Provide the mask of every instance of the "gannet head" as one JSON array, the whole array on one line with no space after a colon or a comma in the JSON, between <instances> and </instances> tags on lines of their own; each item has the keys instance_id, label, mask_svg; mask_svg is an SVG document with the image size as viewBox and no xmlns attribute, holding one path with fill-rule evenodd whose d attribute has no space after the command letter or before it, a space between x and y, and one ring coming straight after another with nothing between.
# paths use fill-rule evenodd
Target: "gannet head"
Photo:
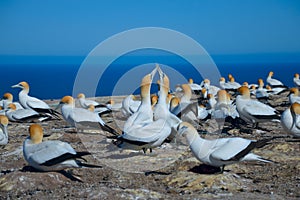
<instances>
[{"instance_id":1,"label":"gannet head","mask_svg":"<svg viewBox=\"0 0 300 200\"><path fill-rule=\"evenodd\" d=\"M170 101L170 108L172 109L176 107L180 104L180 99L177 97L173 97Z\"/></svg>"},{"instance_id":2,"label":"gannet head","mask_svg":"<svg viewBox=\"0 0 300 200\"><path fill-rule=\"evenodd\" d=\"M271 91L272 89L270 85L266 85L266 89Z\"/></svg>"},{"instance_id":3,"label":"gannet head","mask_svg":"<svg viewBox=\"0 0 300 200\"><path fill-rule=\"evenodd\" d=\"M148 96L149 95L150 85L151 84L154 77L159 67L160 66L156 65L155 69L150 73L144 76L141 82L141 96L144 97Z\"/></svg>"},{"instance_id":4,"label":"gannet head","mask_svg":"<svg viewBox=\"0 0 300 200\"><path fill-rule=\"evenodd\" d=\"M219 90L217 94L218 97L218 101L221 102L227 102L228 98L226 90Z\"/></svg>"},{"instance_id":5,"label":"gannet head","mask_svg":"<svg viewBox=\"0 0 300 200\"><path fill-rule=\"evenodd\" d=\"M13 95L10 93L5 93L2 98L2 99L7 100L9 100L11 103L13 100Z\"/></svg>"},{"instance_id":6,"label":"gannet head","mask_svg":"<svg viewBox=\"0 0 300 200\"><path fill-rule=\"evenodd\" d=\"M12 86L12 88L20 88L25 91L29 92L29 84L27 82L23 81L17 84Z\"/></svg>"},{"instance_id":7,"label":"gannet head","mask_svg":"<svg viewBox=\"0 0 300 200\"><path fill-rule=\"evenodd\" d=\"M7 109L10 110L11 110L15 111L16 109L16 105L14 103L10 103L10 105L9 103Z\"/></svg>"},{"instance_id":8,"label":"gannet head","mask_svg":"<svg viewBox=\"0 0 300 200\"><path fill-rule=\"evenodd\" d=\"M289 95L290 94L295 94L293 95L297 96L299 95L299 91L298 88L291 88L290 91Z\"/></svg>"},{"instance_id":9,"label":"gannet head","mask_svg":"<svg viewBox=\"0 0 300 200\"><path fill-rule=\"evenodd\" d=\"M169 93L167 96L166 103L169 104L171 100L174 96L173 95Z\"/></svg>"},{"instance_id":10,"label":"gannet head","mask_svg":"<svg viewBox=\"0 0 300 200\"><path fill-rule=\"evenodd\" d=\"M210 85L210 80L208 79L204 79L203 83L204 81L204 84Z\"/></svg>"},{"instance_id":11,"label":"gannet head","mask_svg":"<svg viewBox=\"0 0 300 200\"><path fill-rule=\"evenodd\" d=\"M218 80L221 82L225 82L225 78L223 77L222 77Z\"/></svg>"},{"instance_id":12,"label":"gannet head","mask_svg":"<svg viewBox=\"0 0 300 200\"><path fill-rule=\"evenodd\" d=\"M77 96L78 100L79 99L83 98L84 100L85 96L83 93L79 93Z\"/></svg>"},{"instance_id":13,"label":"gannet head","mask_svg":"<svg viewBox=\"0 0 300 200\"><path fill-rule=\"evenodd\" d=\"M91 105L88 105L87 111L88 110L92 112L96 111L95 110L95 106L93 104L89 104Z\"/></svg>"},{"instance_id":14,"label":"gannet head","mask_svg":"<svg viewBox=\"0 0 300 200\"><path fill-rule=\"evenodd\" d=\"M271 77L273 76L274 72L272 71L270 71L268 75L268 77L272 78Z\"/></svg>"},{"instance_id":15,"label":"gannet head","mask_svg":"<svg viewBox=\"0 0 300 200\"><path fill-rule=\"evenodd\" d=\"M249 86L248 82L243 82L242 86L246 86L249 87Z\"/></svg>"},{"instance_id":16,"label":"gannet head","mask_svg":"<svg viewBox=\"0 0 300 200\"><path fill-rule=\"evenodd\" d=\"M190 123L186 122L181 122L177 127L177 133L182 136L186 136L188 132L190 132L192 130L197 132L196 130Z\"/></svg>"},{"instance_id":17,"label":"gannet head","mask_svg":"<svg viewBox=\"0 0 300 200\"><path fill-rule=\"evenodd\" d=\"M258 79L258 85L262 87L264 86L264 82L263 79Z\"/></svg>"},{"instance_id":18,"label":"gannet head","mask_svg":"<svg viewBox=\"0 0 300 200\"><path fill-rule=\"evenodd\" d=\"M9 121L7 117L4 115L0 115L0 126L2 127L6 127L7 126Z\"/></svg>"},{"instance_id":19,"label":"gannet head","mask_svg":"<svg viewBox=\"0 0 300 200\"><path fill-rule=\"evenodd\" d=\"M189 84L193 84L194 82L192 78L189 78L188 82Z\"/></svg>"},{"instance_id":20,"label":"gannet head","mask_svg":"<svg viewBox=\"0 0 300 200\"><path fill-rule=\"evenodd\" d=\"M235 82L235 81L234 77L230 77L229 80L231 83Z\"/></svg>"},{"instance_id":21,"label":"gannet head","mask_svg":"<svg viewBox=\"0 0 300 200\"><path fill-rule=\"evenodd\" d=\"M73 97L69 96L65 96L61 99L60 104L66 104L73 105L74 104L74 100Z\"/></svg>"},{"instance_id":22,"label":"gannet head","mask_svg":"<svg viewBox=\"0 0 300 200\"><path fill-rule=\"evenodd\" d=\"M207 98L209 99L213 99L214 97L214 95L212 94L207 94Z\"/></svg>"},{"instance_id":23,"label":"gannet head","mask_svg":"<svg viewBox=\"0 0 300 200\"><path fill-rule=\"evenodd\" d=\"M246 98L250 98L250 92L249 88L245 86L242 86L238 88L237 91L239 93L244 97Z\"/></svg>"},{"instance_id":24,"label":"gannet head","mask_svg":"<svg viewBox=\"0 0 300 200\"><path fill-rule=\"evenodd\" d=\"M43 131L42 127L38 124L32 124L29 128L30 138L33 144L37 144L42 142L43 136Z\"/></svg>"},{"instance_id":25,"label":"gannet head","mask_svg":"<svg viewBox=\"0 0 300 200\"><path fill-rule=\"evenodd\" d=\"M296 79L299 79L299 74L297 73L295 73L294 76Z\"/></svg>"},{"instance_id":26,"label":"gannet head","mask_svg":"<svg viewBox=\"0 0 300 200\"><path fill-rule=\"evenodd\" d=\"M191 87L187 84L182 84L181 87L183 90L185 94L187 94L191 93Z\"/></svg>"},{"instance_id":27,"label":"gannet head","mask_svg":"<svg viewBox=\"0 0 300 200\"><path fill-rule=\"evenodd\" d=\"M157 104L158 100L158 96L156 95L152 95L151 98L151 104L153 105Z\"/></svg>"},{"instance_id":28,"label":"gannet head","mask_svg":"<svg viewBox=\"0 0 300 200\"><path fill-rule=\"evenodd\" d=\"M232 74L228 74L228 79L231 80L229 79L233 78Z\"/></svg>"}]
</instances>

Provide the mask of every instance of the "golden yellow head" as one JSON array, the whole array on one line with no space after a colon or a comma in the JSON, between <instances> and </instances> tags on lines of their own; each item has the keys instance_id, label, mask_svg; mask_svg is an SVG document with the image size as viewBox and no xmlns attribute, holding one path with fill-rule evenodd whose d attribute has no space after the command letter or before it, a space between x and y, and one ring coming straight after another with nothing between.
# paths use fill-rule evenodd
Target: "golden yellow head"
<instances>
[{"instance_id":1,"label":"golden yellow head","mask_svg":"<svg viewBox=\"0 0 300 200\"><path fill-rule=\"evenodd\" d=\"M232 74L228 74L228 79L231 80L229 79L233 78Z\"/></svg>"},{"instance_id":2,"label":"golden yellow head","mask_svg":"<svg viewBox=\"0 0 300 200\"><path fill-rule=\"evenodd\" d=\"M79 93L77 96L77 98L81 99L79 98L85 98L85 95L83 93Z\"/></svg>"},{"instance_id":3,"label":"golden yellow head","mask_svg":"<svg viewBox=\"0 0 300 200\"><path fill-rule=\"evenodd\" d=\"M248 87L249 86L248 82L243 82L244 83L241 85L246 86Z\"/></svg>"},{"instance_id":4,"label":"golden yellow head","mask_svg":"<svg viewBox=\"0 0 300 200\"><path fill-rule=\"evenodd\" d=\"M272 71L270 71L268 76L271 77L273 76L274 72Z\"/></svg>"},{"instance_id":5,"label":"golden yellow head","mask_svg":"<svg viewBox=\"0 0 300 200\"><path fill-rule=\"evenodd\" d=\"M63 104L74 104L74 100L73 97L69 96L65 96L61 99L60 103Z\"/></svg>"},{"instance_id":6,"label":"golden yellow head","mask_svg":"<svg viewBox=\"0 0 300 200\"><path fill-rule=\"evenodd\" d=\"M299 95L299 91L298 88L291 88L290 91L290 93L292 93L297 96Z\"/></svg>"},{"instance_id":7,"label":"golden yellow head","mask_svg":"<svg viewBox=\"0 0 300 200\"><path fill-rule=\"evenodd\" d=\"M219 90L217 94L218 98L219 101L222 102L227 101L227 94L226 90Z\"/></svg>"},{"instance_id":8,"label":"golden yellow head","mask_svg":"<svg viewBox=\"0 0 300 200\"><path fill-rule=\"evenodd\" d=\"M8 108L14 111L16 110L16 105L14 103L10 103L9 105L8 103Z\"/></svg>"},{"instance_id":9,"label":"golden yellow head","mask_svg":"<svg viewBox=\"0 0 300 200\"><path fill-rule=\"evenodd\" d=\"M179 105L180 101L181 100L177 97L173 97L170 102L171 109L172 108L173 108Z\"/></svg>"},{"instance_id":10,"label":"golden yellow head","mask_svg":"<svg viewBox=\"0 0 300 200\"><path fill-rule=\"evenodd\" d=\"M264 83L263 79L258 79L258 83L261 87L262 85L263 87Z\"/></svg>"},{"instance_id":11,"label":"golden yellow head","mask_svg":"<svg viewBox=\"0 0 300 200\"><path fill-rule=\"evenodd\" d=\"M14 88L18 88L17 87L29 92L29 84L27 82L23 81L21 82L16 85L11 86Z\"/></svg>"},{"instance_id":12,"label":"golden yellow head","mask_svg":"<svg viewBox=\"0 0 300 200\"><path fill-rule=\"evenodd\" d=\"M3 99L13 101L13 95L10 93L6 93L3 95Z\"/></svg>"},{"instance_id":13,"label":"golden yellow head","mask_svg":"<svg viewBox=\"0 0 300 200\"><path fill-rule=\"evenodd\" d=\"M223 77L222 77L218 80L221 82L225 82L225 78Z\"/></svg>"},{"instance_id":14,"label":"golden yellow head","mask_svg":"<svg viewBox=\"0 0 300 200\"><path fill-rule=\"evenodd\" d=\"M192 78L189 78L188 82L189 84L193 84L194 82Z\"/></svg>"},{"instance_id":15,"label":"golden yellow head","mask_svg":"<svg viewBox=\"0 0 300 200\"><path fill-rule=\"evenodd\" d=\"M245 86L242 86L236 90L241 94L241 95L250 97L250 92L249 88Z\"/></svg>"},{"instance_id":16,"label":"golden yellow head","mask_svg":"<svg viewBox=\"0 0 300 200\"><path fill-rule=\"evenodd\" d=\"M3 115L0 115L0 124L4 125L2 126L7 126L9 121L7 117Z\"/></svg>"},{"instance_id":17,"label":"golden yellow head","mask_svg":"<svg viewBox=\"0 0 300 200\"><path fill-rule=\"evenodd\" d=\"M299 75L300 74L296 73L294 75L295 78L299 79Z\"/></svg>"},{"instance_id":18,"label":"golden yellow head","mask_svg":"<svg viewBox=\"0 0 300 200\"><path fill-rule=\"evenodd\" d=\"M29 128L30 138L32 142L32 143L37 144L42 142L43 136L43 131L42 127L38 124L32 124Z\"/></svg>"},{"instance_id":19,"label":"golden yellow head","mask_svg":"<svg viewBox=\"0 0 300 200\"><path fill-rule=\"evenodd\" d=\"M210 84L210 80L208 79L204 79L204 81L203 82L207 84Z\"/></svg>"},{"instance_id":20,"label":"golden yellow head","mask_svg":"<svg viewBox=\"0 0 300 200\"><path fill-rule=\"evenodd\" d=\"M232 77L230 77L229 80L231 83L235 82L235 79Z\"/></svg>"}]
</instances>

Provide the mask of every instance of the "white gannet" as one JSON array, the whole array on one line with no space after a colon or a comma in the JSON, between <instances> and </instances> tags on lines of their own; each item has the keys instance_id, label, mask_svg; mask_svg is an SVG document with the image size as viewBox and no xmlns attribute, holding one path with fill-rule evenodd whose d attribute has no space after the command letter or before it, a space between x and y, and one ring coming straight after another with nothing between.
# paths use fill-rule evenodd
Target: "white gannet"
<instances>
[{"instance_id":1,"label":"white gannet","mask_svg":"<svg viewBox=\"0 0 300 200\"><path fill-rule=\"evenodd\" d=\"M208 79L204 79L203 83L203 87L206 89L208 94L213 94L215 97L217 94L217 93L220 89L220 88L216 86L210 85L210 80Z\"/></svg>"},{"instance_id":2,"label":"white gannet","mask_svg":"<svg viewBox=\"0 0 300 200\"><path fill-rule=\"evenodd\" d=\"M298 88L291 88L290 90L290 94L288 95L290 104L296 103L294 102L300 103L300 99L299 92Z\"/></svg>"},{"instance_id":3,"label":"white gannet","mask_svg":"<svg viewBox=\"0 0 300 200\"><path fill-rule=\"evenodd\" d=\"M300 86L300 82L299 75L300 74L296 73L294 75L293 81L295 86L299 88Z\"/></svg>"},{"instance_id":4,"label":"white gannet","mask_svg":"<svg viewBox=\"0 0 300 200\"><path fill-rule=\"evenodd\" d=\"M228 117L230 117L234 119L237 117L239 117L239 115L236 109L236 106L232 104L232 102L230 99L230 95L225 91L227 90L219 90L217 94L217 102L214 107L211 114L212 118L219 120L223 120Z\"/></svg>"},{"instance_id":5,"label":"white gannet","mask_svg":"<svg viewBox=\"0 0 300 200\"><path fill-rule=\"evenodd\" d=\"M8 130L7 132L8 118L6 116L2 115L0 115L0 145L6 145L8 142Z\"/></svg>"},{"instance_id":6,"label":"white gannet","mask_svg":"<svg viewBox=\"0 0 300 200\"><path fill-rule=\"evenodd\" d=\"M13 103L9 103L5 111L5 113L9 120L13 122L30 122L36 119L40 121L43 121L50 118L49 116L41 114L31 109L27 109L21 108L23 109L17 109L15 104Z\"/></svg>"},{"instance_id":7,"label":"white gannet","mask_svg":"<svg viewBox=\"0 0 300 200\"><path fill-rule=\"evenodd\" d=\"M272 77L274 73L271 71L270 71L268 75L266 82L267 80L267 82L272 88L277 87L283 87L287 88L282 82L276 79L272 78Z\"/></svg>"},{"instance_id":8,"label":"white gannet","mask_svg":"<svg viewBox=\"0 0 300 200\"><path fill-rule=\"evenodd\" d=\"M238 92L242 95L238 95L236 98L236 106L240 117L247 122L253 123L257 128L259 122L271 121L276 119L280 119L280 118L277 111L273 108L256 100L251 99L250 96L250 92L248 88L249 87L243 86L238 89Z\"/></svg>"},{"instance_id":9,"label":"white gannet","mask_svg":"<svg viewBox=\"0 0 300 200\"><path fill-rule=\"evenodd\" d=\"M23 109L23 108L20 103L16 102L13 102L13 95L10 93L5 93L2 98L3 102L3 106L5 110L10 103L14 103L16 107L17 111L19 109Z\"/></svg>"},{"instance_id":10,"label":"white gannet","mask_svg":"<svg viewBox=\"0 0 300 200\"><path fill-rule=\"evenodd\" d=\"M258 79L258 84L259 86L257 90L256 88L255 96L256 94L256 98L260 100L261 99L268 99L269 97L269 92L268 94L267 89L264 88L264 83L262 79Z\"/></svg>"},{"instance_id":11,"label":"white gannet","mask_svg":"<svg viewBox=\"0 0 300 200\"><path fill-rule=\"evenodd\" d=\"M84 94L83 93L79 93L77 96L79 103L81 107L86 109L91 105L95 106L94 107L94 112L96 112L100 114L102 114L107 113L112 111L104 104L101 104L93 100L87 99L86 98Z\"/></svg>"},{"instance_id":12,"label":"white gannet","mask_svg":"<svg viewBox=\"0 0 300 200\"><path fill-rule=\"evenodd\" d=\"M194 81L191 77L188 81L188 84L193 92L196 94L200 94L200 92L202 88L199 84L194 83Z\"/></svg>"},{"instance_id":13,"label":"white gannet","mask_svg":"<svg viewBox=\"0 0 300 200\"><path fill-rule=\"evenodd\" d=\"M58 113L59 115L59 113L49 107L50 106L43 101L37 98L29 96L28 94L29 92L29 84L26 82L24 81L19 83L16 85L11 86L14 88L19 88L23 89L19 92L19 101L23 108L30 109L32 109L39 113L46 114L54 118L59 119L60 119Z\"/></svg>"},{"instance_id":14,"label":"white gannet","mask_svg":"<svg viewBox=\"0 0 300 200\"><path fill-rule=\"evenodd\" d=\"M150 89L152 81L157 71L157 65L152 71L152 72L146 75L142 78L140 89L141 102L136 112L133 113L127 120L124 125L123 132L130 132L130 128L134 126L132 125L138 126L143 126L149 123L153 122L153 112L152 108L151 101Z\"/></svg>"},{"instance_id":15,"label":"white gannet","mask_svg":"<svg viewBox=\"0 0 300 200\"><path fill-rule=\"evenodd\" d=\"M222 167L222 173L226 164L228 165L243 161L252 161L273 162L270 160L268 160L250 152L255 148L259 148L267 144L271 139L267 139L256 141L237 137L231 138L221 138L209 140L201 138L198 133L196 129L190 124L186 122L179 123L178 129L178 134L183 136L186 138L192 152L197 159L206 164L215 167Z\"/></svg>"},{"instance_id":16,"label":"white gannet","mask_svg":"<svg viewBox=\"0 0 300 200\"><path fill-rule=\"evenodd\" d=\"M206 109L207 109L209 114L211 114L214 109L217 102L214 96L215 95L209 94L208 95L208 101L206 105Z\"/></svg>"},{"instance_id":17,"label":"white gannet","mask_svg":"<svg viewBox=\"0 0 300 200\"><path fill-rule=\"evenodd\" d=\"M107 125L105 123L98 114L89 110L81 108L75 108L75 103L73 97L69 96L64 96L61 100L59 106L61 106L61 112L63 117L70 125L79 129L102 129L111 133L115 135L119 134L113 129Z\"/></svg>"},{"instance_id":18,"label":"white gannet","mask_svg":"<svg viewBox=\"0 0 300 200\"><path fill-rule=\"evenodd\" d=\"M82 163L78 159L86 160L81 157L91 153L88 152L76 152L68 143L56 140L50 141L42 141L43 137L43 130L41 126L37 124L32 124L29 129L30 136L26 138L23 144L23 155L28 164L38 170L43 171L58 171L63 170L67 168L95 167L101 167L99 166Z\"/></svg>"},{"instance_id":19,"label":"white gannet","mask_svg":"<svg viewBox=\"0 0 300 200\"><path fill-rule=\"evenodd\" d=\"M294 102L296 103L294 103L282 113L281 119L281 123L285 131L292 134L296 137L300 137L300 103Z\"/></svg>"},{"instance_id":20,"label":"white gannet","mask_svg":"<svg viewBox=\"0 0 300 200\"><path fill-rule=\"evenodd\" d=\"M271 86L267 85L266 86L267 92L271 94L269 95L279 95L284 92L289 91L287 87L276 87L272 88Z\"/></svg>"},{"instance_id":21,"label":"white gannet","mask_svg":"<svg viewBox=\"0 0 300 200\"><path fill-rule=\"evenodd\" d=\"M122 103L122 107L121 109L122 113L125 117L129 117L130 116L137 111L141 103L141 101L135 99L137 98L133 95L128 95L127 97L123 99Z\"/></svg>"},{"instance_id":22,"label":"white gannet","mask_svg":"<svg viewBox=\"0 0 300 200\"><path fill-rule=\"evenodd\" d=\"M234 78L234 77L231 76L229 79L230 80L226 83L231 86L229 87L234 90L239 89L237 88L241 87L240 83L237 83Z\"/></svg>"},{"instance_id":23,"label":"white gannet","mask_svg":"<svg viewBox=\"0 0 300 200\"><path fill-rule=\"evenodd\" d=\"M229 82L224 82L226 81L224 77L221 77L219 81L219 84L221 89L230 90L234 90L234 89L231 84L227 83Z\"/></svg>"}]
</instances>

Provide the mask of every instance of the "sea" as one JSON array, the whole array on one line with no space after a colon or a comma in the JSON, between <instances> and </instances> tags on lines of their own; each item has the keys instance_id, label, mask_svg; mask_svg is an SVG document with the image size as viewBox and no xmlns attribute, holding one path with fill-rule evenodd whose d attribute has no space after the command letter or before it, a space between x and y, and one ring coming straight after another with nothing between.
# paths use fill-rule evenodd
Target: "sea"
<instances>
[{"instance_id":1,"label":"sea","mask_svg":"<svg viewBox=\"0 0 300 200\"><path fill-rule=\"evenodd\" d=\"M210 75L214 77L203 77L201 73L201 69L198 69L182 57L166 55L162 56L150 55L152 56L134 56L131 55L118 58L108 65L96 65L91 68L90 77L94 76L98 70L106 68L101 76L97 78L95 93L87 95L91 97L96 96L109 96L135 94L139 94L139 89L140 81L144 75L149 74L157 62L170 78L171 88L173 91L176 85L186 83L189 78L193 78L195 83L199 83L205 78L213 78L217 81L221 75L227 79L229 73L233 75L236 81L242 84L243 82L256 83L260 77L266 82L269 71L274 71L274 78L281 80L286 86L293 87L293 77L295 73L300 73L300 62L293 62L282 59L270 62L266 59L262 60L251 60L245 56L245 58L231 59L216 56L212 58L219 73ZM24 62L0 62L1 75L0 84L0 95L10 91L14 96L14 100L18 101L18 93L20 89L10 87L22 81L27 81L30 85L30 95L43 99L59 99L66 95L78 96L74 92L75 81L84 63L85 57L80 57L72 60L72 62L66 62L63 57L54 62L50 56L46 59L42 59L32 64L28 61ZM152 93L157 91L156 81L153 81ZM82 93L91 89L82 87ZM90 82L89 78L85 78L84 82ZM212 83L218 87L218 82ZM34 60L34 57L28 60Z\"/></svg>"}]
</instances>

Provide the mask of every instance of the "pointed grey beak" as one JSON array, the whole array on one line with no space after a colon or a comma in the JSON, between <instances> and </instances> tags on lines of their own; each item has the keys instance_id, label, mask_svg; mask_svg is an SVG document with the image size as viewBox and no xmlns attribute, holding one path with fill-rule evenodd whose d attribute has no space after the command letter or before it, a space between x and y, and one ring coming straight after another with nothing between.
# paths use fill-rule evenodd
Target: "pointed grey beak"
<instances>
[{"instance_id":1,"label":"pointed grey beak","mask_svg":"<svg viewBox=\"0 0 300 200\"><path fill-rule=\"evenodd\" d=\"M17 85L10 86L13 88L20 88L19 84L15 84Z\"/></svg>"}]
</instances>

